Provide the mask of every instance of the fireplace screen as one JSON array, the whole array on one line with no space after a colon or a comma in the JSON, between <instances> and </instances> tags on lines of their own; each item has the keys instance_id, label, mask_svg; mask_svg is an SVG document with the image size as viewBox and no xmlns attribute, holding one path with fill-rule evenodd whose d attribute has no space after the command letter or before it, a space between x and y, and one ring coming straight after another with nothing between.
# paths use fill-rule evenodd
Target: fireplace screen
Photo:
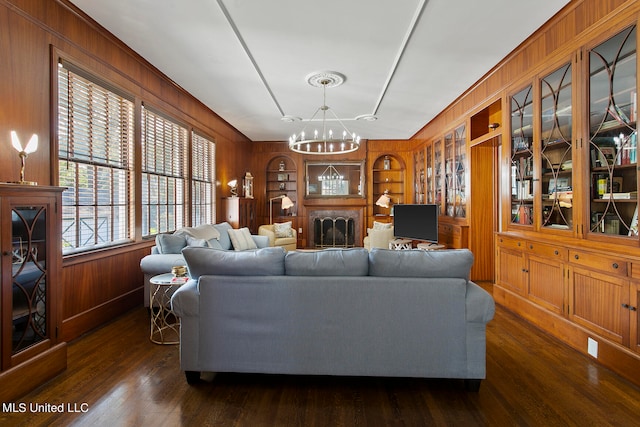
<instances>
[{"instance_id":1,"label":"fireplace screen","mask_svg":"<svg viewBox=\"0 0 640 427\"><path fill-rule=\"evenodd\" d=\"M316 218L314 221L314 228L315 248L339 247L346 248L355 246L355 230L354 219L341 217L331 218Z\"/></svg>"}]
</instances>

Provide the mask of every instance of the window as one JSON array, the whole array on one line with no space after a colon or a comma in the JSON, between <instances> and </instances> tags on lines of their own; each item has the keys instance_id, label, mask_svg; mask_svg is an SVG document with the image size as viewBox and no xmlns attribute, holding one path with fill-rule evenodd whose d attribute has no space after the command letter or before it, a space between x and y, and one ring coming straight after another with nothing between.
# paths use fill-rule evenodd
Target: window
<instances>
[{"instance_id":1,"label":"window","mask_svg":"<svg viewBox=\"0 0 640 427\"><path fill-rule=\"evenodd\" d=\"M142 235L147 236L163 232L171 231L185 226L185 190L188 171L186 161L187 157L188 133L186 128L177 124L161 115L153 112L146 108L142 108Z\"/></svg>"},{"instance_id":2,"label":"window","mask_svg":"<svg viewBox=\"0 0 640 427\"><path fill-rule=\"evenodd\" d=\"M62 220L63 231L62 238L63 253L68 253L127 242L133 238L132 213L132 160L134 131L134 107L131 100L84 72L63 61L58 66L58 115L59 185L69 188L63 193Z\"/></svg>"},{"instance_id":3,"label":"window","mask_svg":"<svg viewBox=\"0 0 640 427\"><path fill-rule=\"evenodd\" d=\"M191 202L191 224L195 226L206 223L215 223L214 209L215 191L214 179L215 175L215 144L211 141L193 132L192 133L192 165L191 188L192 199Z\"/></svg>"}]
</instances>

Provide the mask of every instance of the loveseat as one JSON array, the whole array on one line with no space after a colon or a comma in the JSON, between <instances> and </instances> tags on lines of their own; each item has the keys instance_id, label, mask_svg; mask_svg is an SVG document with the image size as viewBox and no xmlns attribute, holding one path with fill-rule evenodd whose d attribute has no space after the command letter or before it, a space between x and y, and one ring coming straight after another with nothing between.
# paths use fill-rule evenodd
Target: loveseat
<instances>
[{"instance_id":1,"label":"loveseat","mask_svg":"<svg viewBox=\"0 0 640 427\"><path fill-rule=\"evenodd\" d=\"M286 252L281 248L270 247L251 252L224 252L201 248L184 248L183 253L192 278L172 295L172 308L180 318L180 364L189 384L198 381L201 371L282 374L444 378L464 379L469 389L477 390L485 374L485 326L494 316L494 300L487 292L468 279L473 257L469 250L424 251L420 250L398 251L360 248Z\"/></svg>"},{"instance_id":2,"label":"loveseat","mask_svg":"<svg viewBox=\"0 0 640 427\"><path fill-rule=\"evenodd\" d=\"M144 306L149 307L150 279L156 275L171 272L172 267L186 265L181 252L184 247L207 247L223 251L234 250L248 250L267 247L269 243L268 238L264 236L251 235L246 228L235 230L227 221L217 224L205 224L194 227L184 227L171 234L165 233L156 235L156 245L151 248L151 254L144 257L140 263L141 269L144 274ZM249 236L252 243L248 242Z\"/></svg>"}]
</instances>

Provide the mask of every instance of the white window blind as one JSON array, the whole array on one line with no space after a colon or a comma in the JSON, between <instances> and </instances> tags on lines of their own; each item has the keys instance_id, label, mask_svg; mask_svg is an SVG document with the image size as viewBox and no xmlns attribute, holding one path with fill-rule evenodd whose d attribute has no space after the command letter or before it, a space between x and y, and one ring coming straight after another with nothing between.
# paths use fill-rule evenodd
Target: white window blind
<instances>
[{"instance_id":1,"label":"white window blind","mask_svg":"<svg viewBox=\"0 0 640 427\"><path fill-rule=\"evenodd\" d=\"M132 182L134 126L134 107L131 101L103 83L63 60L58 66L58 117L59 185L67 188L63 194L62 214L63 218L63 254L132 241Z\"/></svg>"},{"instance_id":2,"label":"white window blind","mask_svg":"<svg viewBox=\"0 0 640 427\"><path fill-rule=\"evenodd\" d=\"M214 203L215 197L215 143L192 131L192 165L191 188L192 199L191 202L191 224L195 226L206 223L215 223L215 207Z\"/></svg>"},{"instance_id":3,"label":"white window blind","mask_svg":"<svg viewBox=\"0 0 640 427\"><path fill-rule=\"evenodd\" d=\"M146 108L142 108L142 236L147 236L175 230L185 226L185 189L187 176L187 158L188 132L186 128Z\"/></svg>"}]
</instances>

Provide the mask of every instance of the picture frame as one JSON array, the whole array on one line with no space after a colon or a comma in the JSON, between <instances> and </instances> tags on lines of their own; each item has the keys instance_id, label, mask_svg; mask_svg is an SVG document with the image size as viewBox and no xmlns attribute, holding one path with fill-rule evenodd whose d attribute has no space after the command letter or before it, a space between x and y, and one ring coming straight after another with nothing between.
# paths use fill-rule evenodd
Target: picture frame
<instances>
[{"instance_id":1,"label":"picture frame","mask_svg":"<svg viewBox=\"0 0 640 427\"><path fill-rule=\"evenodd\" d=\"M277 181L288 181L289 179L289 175L285 173L278 173L277 176Z\"/></svg>"}]
</instances>

